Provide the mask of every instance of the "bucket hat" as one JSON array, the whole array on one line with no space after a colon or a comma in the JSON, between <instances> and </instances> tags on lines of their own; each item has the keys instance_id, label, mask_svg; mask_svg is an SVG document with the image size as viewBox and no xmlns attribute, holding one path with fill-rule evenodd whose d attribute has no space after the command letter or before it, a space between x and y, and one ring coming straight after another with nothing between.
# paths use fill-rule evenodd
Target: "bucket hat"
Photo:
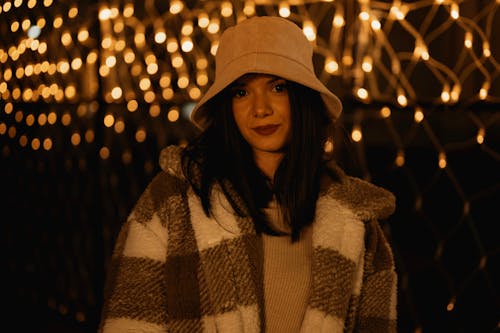
<instances>
[{"instance_id":1,"label":"bucket hat","mask_svg":"<svg viewBox=\"0 0 500 333\"><path fill-rule=\"evenodd\" d=\"M270 74L278 76L284 79L296 82L319 92L326 107L333 119L337 119L341 113L342 107L341 101L318 79L314 71L312 58L314 49L299 27L290 20L276 16L257 16L245 20L225 30L220 37L219 44L215 57L215 80L193 109L191 116L192 122L202 130L210 124L210 118L205 109L208 101L241 76L250 73Z\"/></svg>"}]
</instances>

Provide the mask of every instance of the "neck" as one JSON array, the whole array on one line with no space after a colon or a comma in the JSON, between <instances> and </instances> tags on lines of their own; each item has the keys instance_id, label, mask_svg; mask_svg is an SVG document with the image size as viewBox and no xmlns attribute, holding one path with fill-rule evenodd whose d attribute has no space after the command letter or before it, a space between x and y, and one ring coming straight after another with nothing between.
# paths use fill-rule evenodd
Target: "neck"
<instances>
[{"instance_id":1,"label":"neck","mask_svg":"<svg viewBox=\"0 0 500 333\"><path fill-rule=\"evenodd\" d=\"M274 175L284 155L283 153L279 152L270 152L254 151L254 159L257 166L270 180L274 180Z\"/></svg>"}]
</instances>

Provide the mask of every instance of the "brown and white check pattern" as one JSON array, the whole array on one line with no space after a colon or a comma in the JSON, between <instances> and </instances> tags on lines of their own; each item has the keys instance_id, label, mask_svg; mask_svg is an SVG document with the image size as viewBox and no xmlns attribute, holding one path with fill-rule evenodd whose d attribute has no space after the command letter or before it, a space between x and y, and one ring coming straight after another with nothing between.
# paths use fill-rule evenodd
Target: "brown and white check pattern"
<instances>
[{"instance_id":1,"label":"brown and white check pattern","mask_svg":"<svg viewBox=\"0 0 500 333\"><path fill-rule=\"evenodd\" d=\"M138 201L119 234L108 273L104 307L99 331L103 333L120 332L231 332L263 332L262 244L250 219L237 217L221 191L215 187L213 198L214 217L208 218L204 213L199 200L184 178L180 169L180 147L170 146L161 153L160 161L163 171L154 178ZM377 221L393 214L395 198L391 193L359 179L347 176L337 168L342 181L330 184L321 194L317 204L316 217L313 226L312 288L301 332L396 332L397 278L391 249Z\"/></svg>"}]
</instances>

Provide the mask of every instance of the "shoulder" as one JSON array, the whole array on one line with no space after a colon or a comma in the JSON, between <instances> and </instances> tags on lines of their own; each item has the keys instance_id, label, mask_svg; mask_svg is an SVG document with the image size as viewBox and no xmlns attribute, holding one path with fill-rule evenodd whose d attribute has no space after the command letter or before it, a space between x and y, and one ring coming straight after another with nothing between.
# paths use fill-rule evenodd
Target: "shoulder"
<instances>
[{"instance_id":1,"label":"shoulder","mask_svg":"<svg viewBox=\"0 0 500 333\"><path fill-rule=\"evenodd\" d=\"M184 178L182 173L181 160L183 148L177 145L170 145L165 148L161 150L159 158L159 164L162 170L163 171L168 174L180 178Z\"/></svg>"},{"instance_id":2,"label":"shoulder","mask_svg":"<svg viewBox=\"0 0 500 333\"><path fill-rule=\"evenodd\" d=\"M324 192L326 195L340 202L344 205L348 207L362 220L379 219L384 219L390 216L394 212L396 205L396 199L393 193L384 188L359 178L347 175L340 167L335 164L329 164L329 168L338 175L339 180L331 183L327 186Z\"/></svg>"},{"instance_id":3,"label":"shoulder","mask_svg":"<svg viewBox=\"0 0 500 333\"><path fill-rule=\"evenodd\" d=\"M176 145L170 145L161 150L159 157L159 163L161 170L153 179L147 188L151 193L153 197L167 197L174 194L179 191L186 192L187 182L182 170L182 152L184 148Z\"/></svg>"},{"instance_id":4,"label":"shoulder","mask_svg":"<svg viewBox=\"0 0 500 333\"><path fill-rule=\"evenodd\" d=\"M156 204L174 195L176 195L180 192L185 192L186 184L185 179L183 176L181 165L181 157L182 147L171 145L161 150L159 158L159 163L161 170L149 183L143 196L148 200Z\"/></svg>"},{"instance_id":5,"label":"shoulder","mask_svg":"<svg viewBox=\"0 0 500 333\"><path fill-rule=\"evenodd\" d=\"M160 166L162 170L157 174L153 178L134 206L133 215L139 222L146 222L152 219L155 213L168 211L170 206L173 203L179 204L180 200L187 192L188 184L182 175L181 164L181 154L182 148L177 146L169 146L161 151L159 159Z\"/></svg>"}]
</instances>

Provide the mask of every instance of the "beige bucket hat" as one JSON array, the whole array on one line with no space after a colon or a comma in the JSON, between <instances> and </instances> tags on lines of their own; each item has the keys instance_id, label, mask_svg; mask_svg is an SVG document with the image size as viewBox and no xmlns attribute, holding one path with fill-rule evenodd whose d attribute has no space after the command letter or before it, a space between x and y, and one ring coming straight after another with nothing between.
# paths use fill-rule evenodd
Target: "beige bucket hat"
<instances>
[{"instance_id":1,"label":"beige bucket hat","mask_svg":"<svg viewBox=\"0 0 500 333\"><path fill-rule=\"evenodd\" d=\"M208 101L241 76L248 73L258 73L275 75L301 84L319 92L332 118L337 119L341 113L342 107L341 101L315 75L312 58L313 54L313 49L311 44L297 25L287 19L275 16L261 16L247 19L225 30L220 38L217 52L215 58L215 79L213 83L193 109L191 119L199 128L204 129L209 125L210 120L205 108Z\"/></svg>"}]
</instances>

